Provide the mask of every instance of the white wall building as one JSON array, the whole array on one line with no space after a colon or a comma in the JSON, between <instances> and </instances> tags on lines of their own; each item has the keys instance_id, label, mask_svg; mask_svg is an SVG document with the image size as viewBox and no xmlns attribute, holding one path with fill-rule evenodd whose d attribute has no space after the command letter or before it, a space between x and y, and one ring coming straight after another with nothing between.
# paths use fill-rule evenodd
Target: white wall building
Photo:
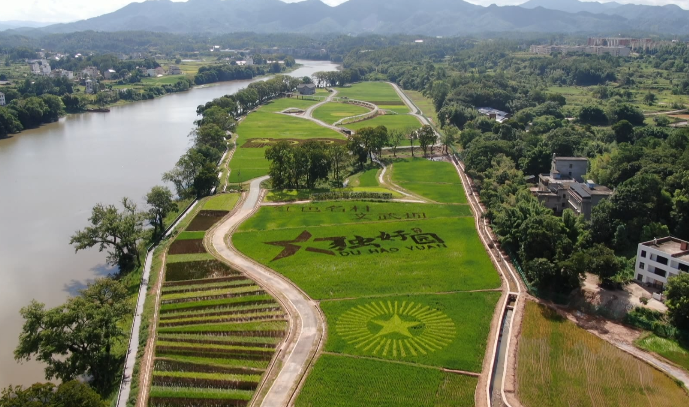
<instances>
[{"instance_id":1,"label":"white wall building","mask_svg":"<svg viewBox=\"0 0 689 407\"><path fill-rule=\"evenodd\" d=\"M680 273L685 272L689 272L689 242L681 240L670 236L638 244L635 275L636 280L659 288L663 288L667 284L668 278L676 276Z\"/></svg>"},{"instance_id":2,"label":"white wall building","mask_svg":"<svg viewBox=\"0 0 689 407\"><path fill-rule=\"evenodd\" d=\"M88 79L85 82L85 93L87 94L91 94L95 93L94 90L94 83L92 80Z\"/></svg>"},{"instance_id":3,"label":"white wall building","mask_svg":"<svg viewBox=\"0 0 689 407\"><path fill-rule=\"evenodd\" d=\"M2 106L6 105L6 101L4 93L0 92L0 106Z\"/></svg>"}]
</instances>

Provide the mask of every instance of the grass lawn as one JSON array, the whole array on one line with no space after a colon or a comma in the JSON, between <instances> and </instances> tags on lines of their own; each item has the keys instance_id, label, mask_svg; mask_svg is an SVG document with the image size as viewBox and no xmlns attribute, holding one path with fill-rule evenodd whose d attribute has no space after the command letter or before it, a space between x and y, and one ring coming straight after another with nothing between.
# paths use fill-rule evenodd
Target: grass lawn
<instances>
[{"instance_id":1,"label":"grass lawn","mask_svg":"<svg viewBox=\"0 0 689 407\"><path fill-rule=\"evenodd\" d=\"M466 204L467 200L459 177L454 166L451 163L442 161L432 161L421 158L396 160L393 165L391 171L393 181L402 187L412 192L437 202L444 203L457 203Z\"/></svg>"},{"instance_id":2,"label":"grass lawn","mask_svg":"<svg viewBox=\"0 0 689 407\"><path fill-rule=\"evenodd\" d=\"M241 195L237 193L226 193L224 194L219 194L212 197L206 201L203 207L203 210L218 210L231 211L235 206Z\"/></svg>"},{"instance_id":3,"label":"grass lawn","mask_svg":"<svg viewBox=\"0 0 689 407\"><path fill-rule=\"evenodd\" d=\"M518 396L524 407L553 406L676 406L689 405L689 396L678 384L661 372L597 337L556 314L552 309L527 301L518 350Z\"/></svg>"},{"instance_id":4,"label":"grass lawn","mask_svg":"<svg viewBox=\"0 0 689 407\"><path fill-rule=\"evenodd\" d=\"M439 370L373 360L351 358L327 354L323 354L316 363L295 403L296 407L319 407L323 406L338 407L467 407L474 406L474 392L477 385L477 378L444 372Z\"/></svg>"},{"instance_id":5,"label":"grass lawn","mask_svg":"<svg viewBox=\"0 0 689 407\"><path fill-rule=\"evenodd\" d=\"M378 174L381 168L377 166L376 167L368 169L362 172L357 173L349 177L349 186L356 187L379 187Z\"/></svg>"},{"instance_id":6,"label":"grass lawn","mask_svg":"<svg viewBox=\"0 0 689 407\"><path fill-rule=\"evenodd\" d=\"M635 342L635 345L645 350L656 353L689 371L689 348L680 344L676 341L659 337L653 334L649 334L639 339Z\"/></svg>"},{"instance_id":7,"label":"grass lawn","mask_svg":"<svg viewBox=\"0 0 689 407\"><path fill-rule=\"evenodd\" d=\"M356 105L331 102L320 107L313 112L313 117L326 123L332 124L344 118L358 115L366 113L370 111L369 109Z\"/></svg>"},{"instance_id":8,"label":"grass lawn","mask_svg":"<svg viewBox=\"0 0 689 407\"><path fill-rule=\"evenodd\" d=\"M320 305L331 327L325 349L329 352L409 362L475 372L480 373L493 311L500 296L500 292L475 292L444 295L416 295L336 301L323 301Z\"/></svg>"},{"instance_id":9,"label":"grass lawn","mask_svg":"<svg viewBox=\"0 0 689 407\"><path fill-rule=\"evenodd\" d=\"M375 204L339 202L325 203L273 208L263 208L232 237L235 247L252 258L283 274L315 299L347 298L385 294L428 293L499 288L500 281L478 237L471 217L447 217L453 208L428 205L411 207L394 203ZM266 242L292 241L305 233L314 236L294 255L278 258L286 247ZM456 215L469 213L468 207L461 207ZM345 212L331 213L329 208L336 210Z\"/></svg>"},{"instance_id":10,"label":"grass lawn","mask_svg":"<svg viewBox=\"0 0 689 407\"><path fill-rule=\"evenodd\" d=\"M347 97L352 99L365 101L379 105L385 105L385 102L390 102L394 105L402 101L393 87L389 84L382 82L361 82L346 88L337 88L338 93L337 97Z\"/></svg>"},{"instance_id":11,"label":"grass lawn","mask_svg":"<svg viewBox=\"0 0 689 407\"><path fill-rule=\"evenodd\" d=\"M401 130L405 130L410 128L415 129L420 128L422 125L416 117L409 115L399 114L401 115L382 115L371 119L345 125L344 127L355 131L365 127L371 127L384 126L389 130L396 129Z\"/></svg>"}]
</instances>

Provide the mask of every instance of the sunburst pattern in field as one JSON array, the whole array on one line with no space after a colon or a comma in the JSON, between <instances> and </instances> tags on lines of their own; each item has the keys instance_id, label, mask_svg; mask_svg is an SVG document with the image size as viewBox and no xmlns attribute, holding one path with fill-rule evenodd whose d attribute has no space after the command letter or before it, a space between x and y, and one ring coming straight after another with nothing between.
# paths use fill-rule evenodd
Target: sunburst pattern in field
<instances>
[{"instance_id":1,"label":"sunburst pattern in field","mask_svg":"<svg viewBox=\"0 0 689 407\"><path fill-rule=\"evenodd\" d=\"M429 306L419 303L403 301L379 301L357 306L347 311L339 318L336 328L338 334L350 344L363 351L377 356L397 358L403 358L426 354L442 349L451 343L456 334L455 324L446 314Z\"/></svg>"}]
</instances>

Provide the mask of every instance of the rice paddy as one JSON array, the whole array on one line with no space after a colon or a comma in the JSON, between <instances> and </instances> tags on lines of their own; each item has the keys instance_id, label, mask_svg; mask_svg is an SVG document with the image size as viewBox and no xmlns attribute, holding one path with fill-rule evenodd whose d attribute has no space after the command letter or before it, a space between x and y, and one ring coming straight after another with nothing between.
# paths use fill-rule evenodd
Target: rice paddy
<instances>
[{"instance_id":1,"label":"rice paddy","mask_svg":"<svg viewBox=\"0 0 689 407\"><path fill-rule=\"evenodd\" d=\"M239 195L223 194L206 200L197 215L169 247L159 305L159 316L156 329L155 354L151 393L148 402L150 407L184 406L246 406L256 390L287 329L286 316L280 304L253 281L231 267L214 259L203 247L204 233L233 208L239 199Z\"/></svg>"},{"instance_id":2,"label":"rice paddy","mask_svg":"<svg viewBox=\"0 0 689 407\"><path fill-rule=\"evenodd\" d=\"M684 389L673 380L654 368L575 325L547 307L527 301L518 350L518 396L524 407L549 406L676 406L689 405L689 398Z\"/></svg>"},{"instance_id":3,"label":"rice paddy","mask_svg":"<svg viewBox=\"0 0 689 407\"><path fill-rule=\"evenodd\" d=\"M443 161L432 161L421 158L396 160L393 165L391 170L393 182L413 193L440 203L457 203L466 204L467 200L463 187L453 164Z\"/></svg>"}]
</instances>

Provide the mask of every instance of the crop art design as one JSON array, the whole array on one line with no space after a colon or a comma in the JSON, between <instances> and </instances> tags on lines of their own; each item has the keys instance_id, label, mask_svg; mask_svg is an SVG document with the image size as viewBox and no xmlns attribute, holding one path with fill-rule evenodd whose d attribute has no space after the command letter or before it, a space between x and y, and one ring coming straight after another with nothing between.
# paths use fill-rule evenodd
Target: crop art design
<instances>
[{"instance_id":1,"label":"crop art design","mask_svg":"<svg viewBox=\"0 0 689 407\"><path fill-rule=\"evenodd\" d=\"M338 319L336 329L338 334L348 343L361 351L377 356L390 357L399 359L431 353L443 349L453 341L456 335L455 323L443 312L420 303L401 301L380 301L358 306L346 312Z\"/></svg>"},{"instance_id":2,"label":"crop art design","mask_svg":"<svg viewBox=\"0 0 689 407\"><path fill-rule=\"evenodd\" d=\"M341 236L319 237L312 239L313 235L308 231L304 231L294 239L282 241L264 242L266 244L284 248L271 262L295 255L303 247L308 252L334 256L338 255L343 256L370 254L389 254L396 253L402 250L416 251L448 248L445 241L435 233L429 232L424 233L419 227L408 230L381 231L377 236L367 237L358 235L350 236Z\"/></svg>"}]
</instances>

